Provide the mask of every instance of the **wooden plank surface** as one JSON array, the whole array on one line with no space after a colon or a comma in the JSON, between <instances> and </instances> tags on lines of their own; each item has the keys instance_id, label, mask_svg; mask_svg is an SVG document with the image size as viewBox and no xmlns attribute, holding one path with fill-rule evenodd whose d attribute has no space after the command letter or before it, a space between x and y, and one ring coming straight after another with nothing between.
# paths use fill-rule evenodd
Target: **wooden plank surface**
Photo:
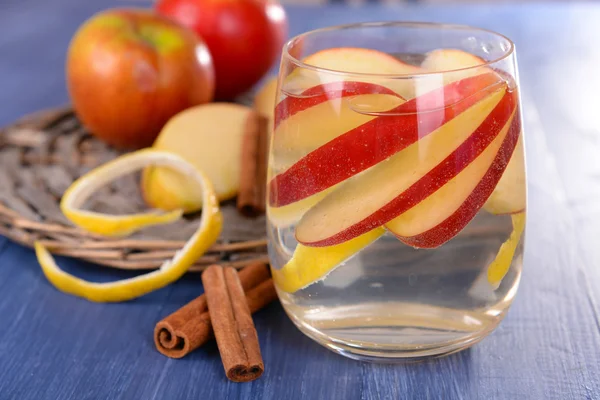
<instances>
[{"instance_id":1,"label":"wooden plank surface","mask_svg":"<svg viewBox=\"0 0 600 400\"><path fill-rule=\"evenodd\" d=\"M506 319L491 336L471 349L449 357L420 364L394 366L359 363L331 353L300 334L276 303L255 315L266 368L262 379L248 384L232 384L225 379L214 343L181 360L170 360L154 351L151 334L155 322L202 292L199 276L193 274L166 288L127 304L100 305L63 295L50 286L42 274L32 252L0 237L0 400L9 399L387 399L600 399L600 235L600 99L600 47L600 6L591 4L556 4L534 3L527 5L484 5L388 7L371 5L360 8L329 6L323 8L289 7L292 33L334 24L367 20L422 20L473 24L497 30L512 38L517 44L523 99L530 201L524 273L518 296ZM25 113L67 102L63 73L64 53L70 37L82 20L104 7L140 4L116 0L96 1L60 0L3 0L0 5L0 125L5 125ZM103 281L134 275L60 258L60 264L88 279Z\"/></svg>"}]
</instances>

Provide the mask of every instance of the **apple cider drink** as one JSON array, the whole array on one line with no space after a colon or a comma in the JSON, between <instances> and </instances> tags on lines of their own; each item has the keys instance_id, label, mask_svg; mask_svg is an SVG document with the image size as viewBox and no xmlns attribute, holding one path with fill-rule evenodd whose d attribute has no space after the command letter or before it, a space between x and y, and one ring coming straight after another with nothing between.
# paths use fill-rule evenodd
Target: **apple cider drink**
<instances>
[{"instance_id":1,"label":"apple cider drink","mask_svg":"<svg viewBox=\"0 0 600 400\"><path fill-rule=\"evenodd\" d=\"M273 276L283 308L302 332L336 352L362 360L396 360L452 353L472 345L490 333L504 317L516 293L521 271L526 203L525 168L514 47L508 39L492 32L459 26L403 23L353 25L314 31L292 39L284 48L270 144L267 209L270 256Z\"/></svg>"}]
</instances>

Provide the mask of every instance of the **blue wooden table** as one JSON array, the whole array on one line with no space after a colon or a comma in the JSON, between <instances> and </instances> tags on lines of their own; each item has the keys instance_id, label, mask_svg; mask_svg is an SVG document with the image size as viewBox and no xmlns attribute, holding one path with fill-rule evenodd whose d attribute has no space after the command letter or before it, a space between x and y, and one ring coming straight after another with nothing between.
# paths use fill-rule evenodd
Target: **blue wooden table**
<instances>
[{"instance_id":1,"label":"blue wooden table","mask_svg":"<svg viewBox=\"0 0 600 400\"><path fill-rule=\"evenodd\" d=\"M191 275L166 288L127 304L98 305L57 292L44 278L32 251L0 238L0 399L295 399L600 399L600 153L600 5L582 4L481 5L388 7L371 5L360 8L329 6L322 8L288 8L292 34L322 26L348 22L386 20L419 20L465 23L494 29L512 38L517 44L523 98L530 200L525 268L519 293L507 318L491 336L471 349L445 358L420 364L393 366L359 363L331 353L300 334L276 303L256 314L255 318L267 371L260 380L246 384L233 384L226 380L215 344L209 344L182 360L171 360L157 353L152 342L153 324L202 292L198 275ZM0 126L26 113L68 102L63 75L64 49L79 24L101 8L128 5L124 0L87 1L75 0L0 0ZM132 275L66 259L58 259L70 271L101 282Z\"/></svg>"}]
</instances>

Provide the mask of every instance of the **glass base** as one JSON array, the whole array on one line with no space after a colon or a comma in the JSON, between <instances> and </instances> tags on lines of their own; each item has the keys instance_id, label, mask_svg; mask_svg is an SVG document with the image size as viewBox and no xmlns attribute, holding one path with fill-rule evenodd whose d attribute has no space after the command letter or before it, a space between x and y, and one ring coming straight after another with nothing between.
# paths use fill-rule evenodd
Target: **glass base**
<instances>
[{"instance_id":1,"label":"glass base","mask_svg":"<svg viewBox=\"0 0 600 400\"><path fill-rule=\"evenodd\" d=\"M461 329L451 315L446 319L439 316L446 314L438 311L431 313L431 308L427 306L429 313L421 314L416 318L407 316L404 320L396 320L392 326L388 318L385 325L370 320L368 326L357 327L356 324L350 325L338 320L335 327L329 327L318 329L296 318L290 312L288 314L296 326L306 335L321 345L332 351L349 358L361 361L377 363L398 363L417 362L432 358L441 357L469 348L483 339L493 331L504 317L505 312L498 313L477 330L469 329ZM440 329L440 327L454 327L450 329Z\"/></svg>"}]
</instances>

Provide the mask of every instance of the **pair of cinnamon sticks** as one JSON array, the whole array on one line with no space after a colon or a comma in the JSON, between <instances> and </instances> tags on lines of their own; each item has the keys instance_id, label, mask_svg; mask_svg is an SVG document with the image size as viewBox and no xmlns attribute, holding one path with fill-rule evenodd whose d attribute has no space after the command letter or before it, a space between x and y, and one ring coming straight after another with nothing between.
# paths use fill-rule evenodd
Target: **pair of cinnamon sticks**
<instances>
[{"instance_id":1,"label":"pair of cinnamon sticks","mask_svg":"<svg viewBox=\"0 0 600 400\"><path fill-rule=\"evenodd\" d=\"M241 154L241 163L239 185L239 189L237 199L237 209L243 215L249 217L255 217L261 215L265 212L266 202L266 187L268 155L268 135L270 120L256 112L252 112L246 121L244 136L242 143Z\"/></svg>"},{"instance_id":2,"label":"pair of cinnamon sticks","mask_svg":"<svg viewBox=\"0 0 600 400\"><path fill-rule=\"evenodd\" d=\"M156 324L154 335L154 341L159 352L171 358L182 358L215 336L227 378L236 382L246 382L258 378L264 370L258 339L251 315L273 301L277 296L266 264L254 264L242 269L239 273L232 267L211 266L204 271L202 277L205 293Z\"/></svg>"}]
</instances>

